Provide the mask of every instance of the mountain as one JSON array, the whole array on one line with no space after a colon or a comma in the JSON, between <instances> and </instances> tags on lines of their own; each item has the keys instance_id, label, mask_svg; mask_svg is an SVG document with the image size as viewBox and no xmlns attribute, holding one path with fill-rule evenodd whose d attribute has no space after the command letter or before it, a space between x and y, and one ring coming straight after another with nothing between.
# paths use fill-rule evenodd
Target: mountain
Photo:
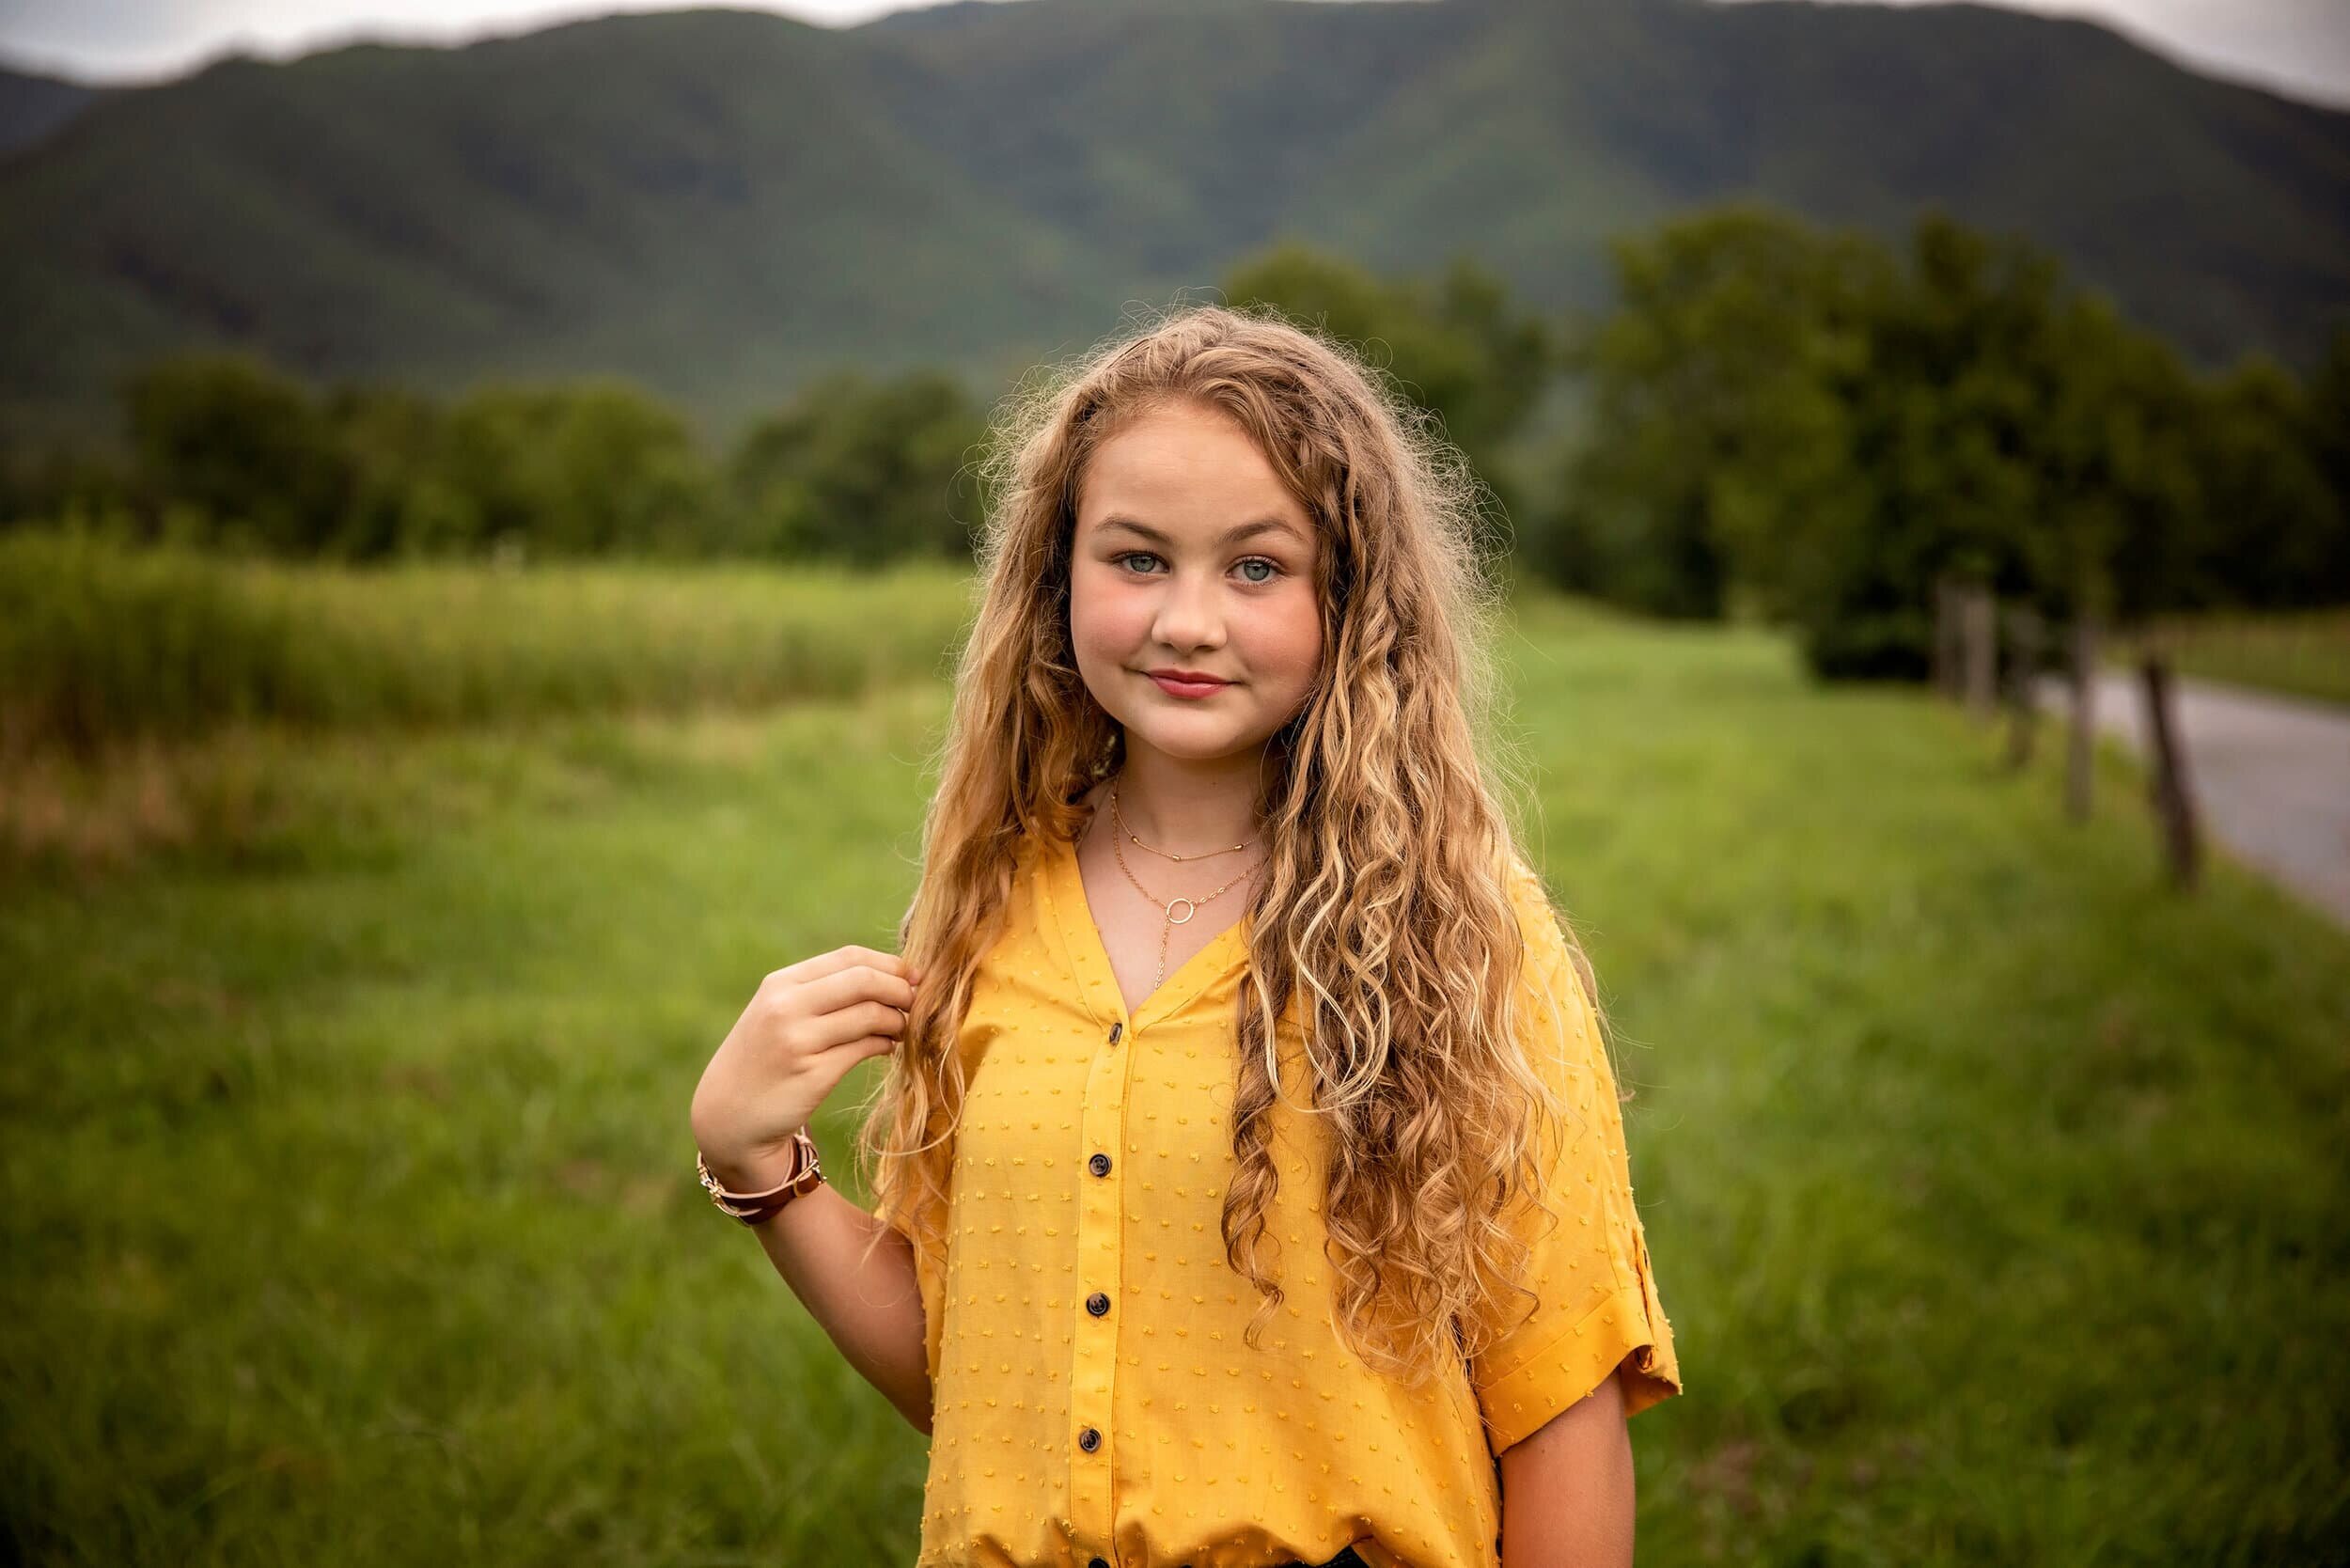
<instances>
[{"instance_id":1,"label":"mountain","mask_svg":"<svg viewBox=\"0 0 2350 1568\"><path fill-rule=\"evenodd\" d=\"M74 83L0 67L0 158L38 142L77 114L98 95L98 90Z\"/></svg>"},{"instance_id":2,"label":"mountain","mask_svg":"<svg viewBox=\"0 0 2350 1568\"><path fill-rule=\"evenodd\" d=\"M2196 76L2098 26L1964 4L1896 8L1778 1L1722 8L1689 0L1021 0L904 12L847 31L727 9L618 16L460 48L349 46L283 64L234 59L166 85L111 92L0 166L0 415L30 428L102 413L113 379L144 355L194 341L248 344L310 374L402 378L446 389L484 375L633 374L719 424L772 402L830 362L951 364L992 384L1036 357L1065 354L1119 327L1121 306L1212 285L1230 260L1278 237L1333 245L1379 269L1428 269L1466 251L1546 309L1605 303L1606 237L1706 201L1752 196L1896 238L1928 203L1981 227L2029 234L2206 363L2261 347L2303 361L2350 304L2350 116Z\"/></svg>"}]
</instances>

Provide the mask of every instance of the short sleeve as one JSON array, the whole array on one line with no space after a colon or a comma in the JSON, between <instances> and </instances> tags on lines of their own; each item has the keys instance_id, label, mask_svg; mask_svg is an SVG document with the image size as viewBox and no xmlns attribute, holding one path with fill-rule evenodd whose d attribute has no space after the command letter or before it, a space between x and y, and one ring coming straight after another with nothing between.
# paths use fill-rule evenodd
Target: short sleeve
<instances>
[{"instance_id":1,"label":"short sleeve","mask_svg":"<svg viewBox=\"0 0 2350 1568\"><path fill-rule=\"evenodd\" d=\"M917 1200L901 1192L894 1202L876 1204L876 1215L887 1226L906 1238L914 1255L924 1325L927 1372L934 1389L941 1363L945 1308L943 1250L947 1243L945 1219L934 1228L935 1248L922 1247L917 1239L915 1217Z\"/></svg>"},{"instance_id":2,"label":"short sleeve","mask_svg":"<svg viewBox=\"0 0 2350 1568\"><path fill-rule=\"evenodd\" d=\"M1505 1292L1491 1322L1506 1330L1472 1359L1468 1374L1496 1455L1594 1391L1627 1356L1626 1414L1634 1416L1682 1390L1670 1328L1662 1309L1633 1191L1617 1086L1592 1006L1547 898L1533 872L1521 869L1512 878L1512 896L1528 947L1515 1010L1530 1062L1564 1105L1563 1121L1543 1121L1543 1194L1557 1222L1528 1200L1512 1211L1512 1231L1532 1249L1523 1282L1541 1298L1529 1313L1524 1294Z\"/></svg>"}]
</instances>

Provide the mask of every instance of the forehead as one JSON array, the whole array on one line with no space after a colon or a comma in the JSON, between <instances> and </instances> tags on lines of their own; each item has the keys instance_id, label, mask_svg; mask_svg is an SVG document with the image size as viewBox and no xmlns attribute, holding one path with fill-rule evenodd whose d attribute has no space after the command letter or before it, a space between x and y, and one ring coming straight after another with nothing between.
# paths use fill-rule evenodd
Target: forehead
<instances>
[{"instance_id":1,"label":"forehead","mask_svg":"<svg viewBox=\"0 0 2350 1568\"><path fill-rule=\"evenodd\" d=\"M1142 528L1120 527L1117 532L1156 533L1169 538L1213 540L1236 524L1263 520L1278 522L1299 545L1312 541L1310 519L1245 429L1219 412L1187 401L1133 415L1096 449L1087 467L1078 497L1078 526L1082 532L1098 531L1120 521Z\"/></svg>"}]
</instances>

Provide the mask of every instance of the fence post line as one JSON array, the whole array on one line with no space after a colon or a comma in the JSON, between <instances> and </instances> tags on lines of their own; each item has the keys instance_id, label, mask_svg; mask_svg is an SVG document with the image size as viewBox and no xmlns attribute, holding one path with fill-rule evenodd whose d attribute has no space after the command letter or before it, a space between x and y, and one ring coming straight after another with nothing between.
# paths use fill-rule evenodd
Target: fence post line
<instances>
[{"instance_id":1,"label":"fence post line","mask_svg":"<svg viewBox=\"0 0 2350 1568\"><path fill-rule=\"evenodd\" d=\"M1998 651L1996 631L1997 601L1987 584L1971 584L1963 591L1961 623L1964 645L1964 674L1966 707L1970 717L1979 722L1987 722L1995 716Z\"/></svg>"},{"instance_id":2,"label":"fence post line","mask_svg":"<svg viewBox=\"0 0 2350 1568\"><path fill-rule=\"evenodd\" d=\"M2071 629L2068 676L2071 688L2071 706L2066 775L2066 808L2070 819L2085 823L2091 815L2094 752L2095 678L2098 640L2095 614L2084 608L2077 611Z\"/></svg>"},{"instance_id":3,"label":"fence post line","mask_svg":"<svg viewBox=\"0 0 2350 1568\"><path fill-rule=\"evenodd\" d=\"M1957 633L1953 581L1948 572L1940 572L1934 578L1933 592L1934 614L1931 678L1934 691L1946 698L1956 698L1958 676L1955 650Z\"/></svg>"},{"instance_id":4,"label":"fence post line","mask_svg":"<svg viewBox=\"0 0 2350 1568\"><path fill-rule=\"evenodd\" d=\"M2149 637L2140 650L2139 667L2153 765L2148 788L2164 845L2167 863L2175 886L2191 892L2199 885L2201 861L2198 823L2184 745L2175 722L2175 689L2169 652L2158 639Z\"/></svg>"},{"instance_id":5,"label":"fence post line","mask_svg":"<svg viewBox=\"0 0 2350 1568\"><path fill-rule=\"evenodd\" d=\"M2009 642L2009 676L2007 687L2011 719L2006 761L2011 771L2021 772L2029 766L2035 746L2038 728L2037 684L2042 660L2043 624L2038 612L2027 604L2010 606L2005 617Z\"/></svg>"}]
</instances>

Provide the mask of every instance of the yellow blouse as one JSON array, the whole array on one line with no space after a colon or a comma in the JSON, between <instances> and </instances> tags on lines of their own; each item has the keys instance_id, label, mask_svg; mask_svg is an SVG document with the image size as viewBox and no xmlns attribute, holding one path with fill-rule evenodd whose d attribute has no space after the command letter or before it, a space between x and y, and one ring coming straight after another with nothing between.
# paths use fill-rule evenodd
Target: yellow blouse
<instances>
[{"instance_id":1,"label":"yellow blouse","mask_svg":"<svg viewBox=\"0 0 2350 1568\"><path fill-rule=\"evenodd\" d=\"M1630 1354L1627 1408L1635 1414L1681 1390L1678 1368L1635 1207L1614 1079L1563 936L1532 872L1518 867L1512 896L1529 943L1526 1017L1548 1043L1534 1054L1581 1126L1547 1184L1557 1228L1528 1209L1534 1314L1473 1365L1459 1359L1418 1394L1364 1366L1336 1326L1320 1232L1323 1121L1277 1106L1278 1198L1267 1220L1287 1297L1251 1349L1241 1336L1259 1298L1224 1258L1219 1210L1229 1172L1236 1001L1247 959L1246 917L1181 965L1130 1017L1089 906L1073 842L1024 845L1006 927L981 964L958 1038L968 1090L950 1170L946 1260L919 1269L934 1411L917 1568L1013 1564L1080 1568L1264 1568L1294 1559L1318 1564L1351 1544L1373 1568L1496 1568L1500 1502L1495 1456L1594 1389ZM1277 1034L1288 1099L1308 1100L1293 1011Z\"/></svg>"}]
</instances>

